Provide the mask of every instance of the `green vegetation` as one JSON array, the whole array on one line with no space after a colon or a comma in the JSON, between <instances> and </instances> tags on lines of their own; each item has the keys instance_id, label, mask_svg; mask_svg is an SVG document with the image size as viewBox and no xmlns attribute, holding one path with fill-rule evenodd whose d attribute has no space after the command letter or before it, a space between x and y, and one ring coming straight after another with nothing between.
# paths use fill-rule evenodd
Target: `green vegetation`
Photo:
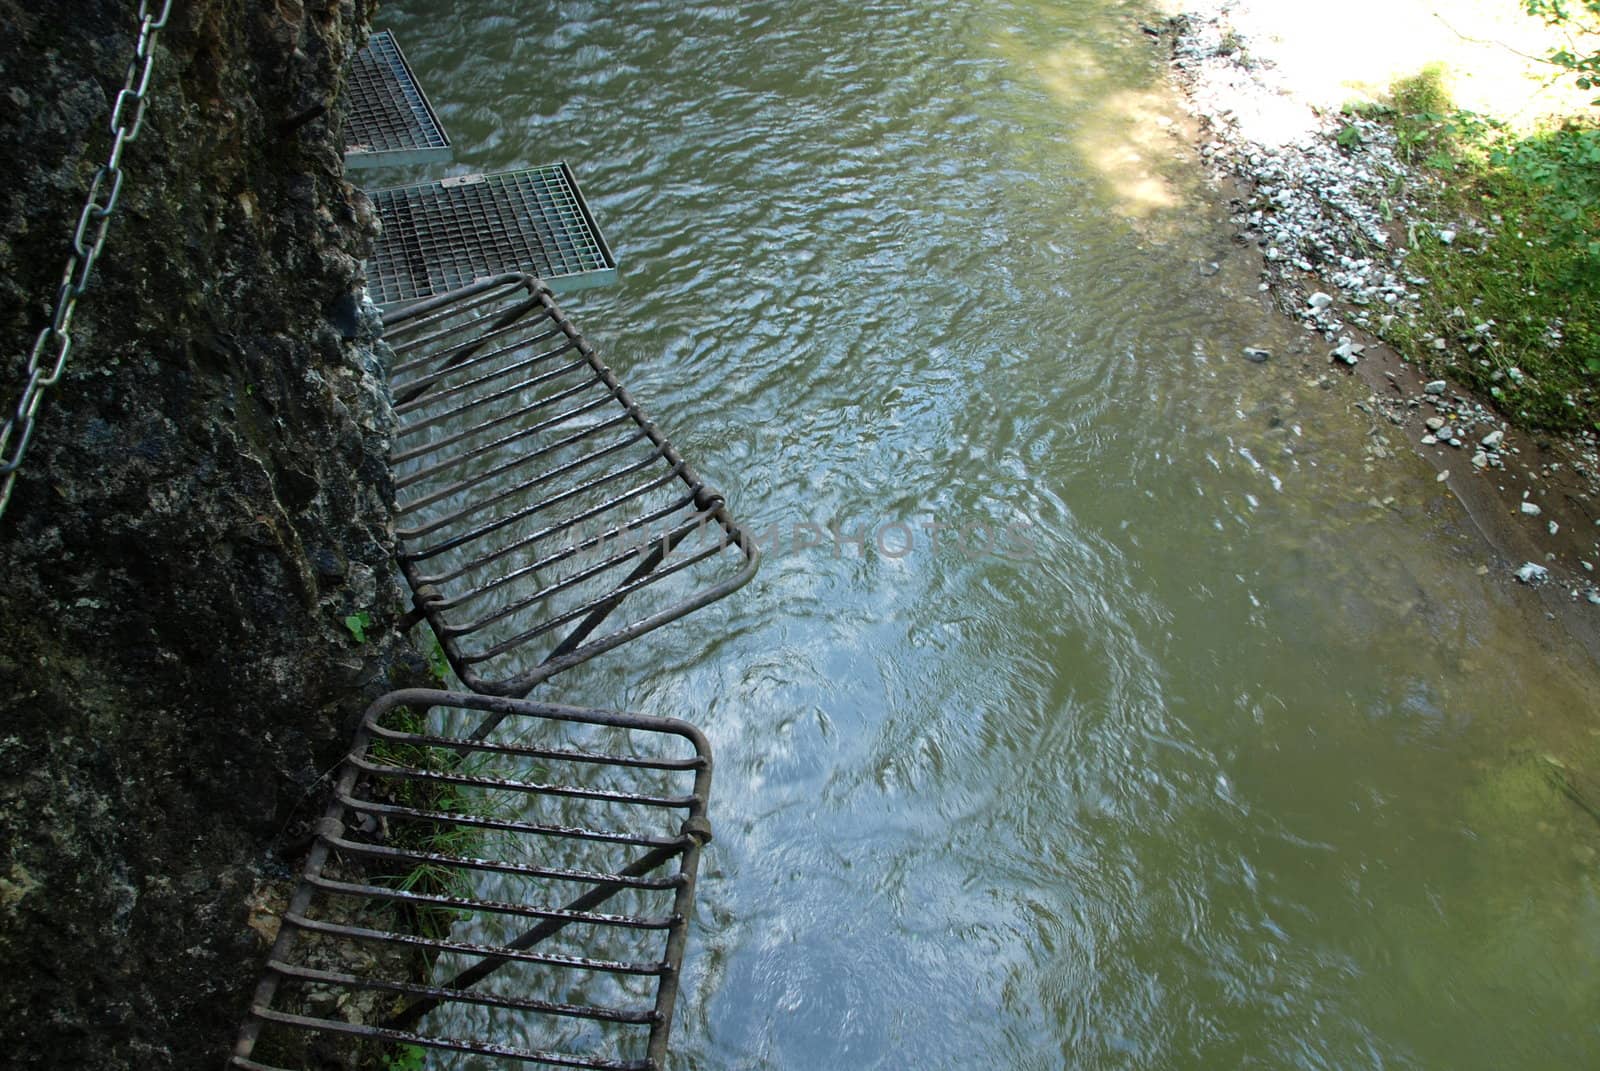
<instances>
[{"instance_id":1,"label":"green vegetation","mask_svg":"<svg viewBox=\"0 0 1600 1071\"><path fill-rule=\"evenodd\" d=\"M1408 225L1409 269L1428 280L1416 318L1396 317L1379 333L1406 357L1469 384L1495 398L1506 415L1526 427L1568 430L1600 422L1600 123L1590 116L1531 134L1516 134L1498 120L1453 107L1437 70L1432 68L1394 84L1390 104L1362 109L1364 115L1387 122L1396 134L1398 156L1439 180L1416 192L1428 219L1462 221L1454 227Z\"/></svg>"},{"instance_id":2,"label":"green vegetation","mask_svg":"<svg viewBox=\"0 0 1600 1071\"><path fill-rule=\"evenodd\" d=\"M452 682L452 670L448 659L437 637L429 629L427 636L429 644L426 654L426 660L430 671L441 687L450 687Z\"/></svg>"},{"instance_id":3,"label":"green vegetation","mask_svg":"<svg viewBox=\"0 0 1600 1071\"><path fill-rule=\"evenodd\" d=\"M426 812L486 818L501 809L493 794L470 788L408 778L379 772L368 776L365 793L372 800ZM446 821L389 815L374 839L388 847L416 854L470 858L486 853L486 832ZM350 878L429 897L466 897L473 893L473 872L426 861L411 864L370 859ZM368 748L367 757L382 768L492 774L474 753L464 757L449 745L430 745L375 737ZM448 937L456 923L469 917L469 912L449 906L401 902L371 903L364 910L377 913L381 928L436 939ZM419 1071L430 1063L428 1048L382 1040L352 1041L339 1065L370 1071ZM383 716L384 728L406 734L427 735L432 728L424 711L398 706ZM419 949L392 953L407 962L389 964L384 971L405 970L418 980L431 978L436 953ZM324 1066L301 1054L279 1060L280 1066ZM395 1004L378 1011L394 1013L404 1005L398 997Z\"/></svg>"},{"instance_id":4,"label":"green vegetation","mask_svg":"<svg viewBox=\"0 0 1600 1071\"><path fill-rule=\"evenodd\" d=\"M426 1066L427 1050L419 1046L411 1045L400 1045L384 1065L384 1071L422 1071Z\"/></svg>"},{"instance_id":5,"label":"green vegetation","mask_svg":"<svg viewBox=\"0 0 1600 1071\"><path fill-rule=\"evenodd\" d=\"M1600 34L1600 0L1525 0L1524 7L1529 14L1539 17L1573 39L1587 40L1591 46ZM1553 48L1546 59L1550 62L1575 74L1575 84L1581 89L1600 88L1600 49L1584 52L1574 52L1570 44L1566 47ZM1600 106L1600 97L1591 102Z\"/></svg>"},{"instance_id":6,"label":"green vegetation","mask_svg":"<svg viewBox=\"0 0 1600 1071\"><path fill-rule=\"evenodd\" d=\"M422 854L470 857L482 853L483 831L445 822L400 820L390 824L387 843L391 847ZM395 777L379 782L389 802L424 810L490 818L487 798L468 789ZM369 751L374 760L386 765L432 771L472 772L470 760L464 761L452 750L377 738ZM463 896L470 892L470 872L433 863L420 863L404 872L376 877L380 883L404 891L433 896ZM441 907L407 905L401 909L403 927L427 937L443 937L462 913ZM423 715L399 706L386 717L387 728L420 735L428 730Z\"/></svg>"},{"instance_id":7,"label":"green vegetation","mask_svg":"<svg viewBox=\"0 0 1600 1071\"><path fill-rule=\"evenodd\" d=\"M357 644L365 644L367 636L366 630L371 627L373 620L370 614L366 611L362 611L356 614L346 616L342 620L343 625L351 634Z\"/></svg>"}]
</instances>

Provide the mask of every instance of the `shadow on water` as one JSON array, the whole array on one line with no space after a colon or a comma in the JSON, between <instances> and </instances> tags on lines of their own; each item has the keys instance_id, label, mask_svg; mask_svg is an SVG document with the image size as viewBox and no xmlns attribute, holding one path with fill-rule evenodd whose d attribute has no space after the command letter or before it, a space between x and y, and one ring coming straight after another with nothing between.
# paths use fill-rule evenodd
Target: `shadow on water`
<instances>
[{"instance_id":1,"label":"shadow on water","mask_svg":"<svg viewBox=\"0 0 1600 1071\"><path fill-rule=\"evenodd\" d=\"M1486 557L1454 504L1406 458L1376 460L1349 381L1311 382L1293 358L1307 343L1260 307L1249 270L1164 121L1178 118L1132 8L1110 3L437 3L403 0L384 9L458 144L456 173L569 160L619 256L622 284L569 302L576 318L662 425L758 530L791 534L807 524L866 532L865 546L779 548L755 582L728 602L563 678L549 696L686 717L712 734L720 769L674 1057L678 1068L951 1067L1585 1067L1600 1057L1599 827L1550 778L1550 757L1583 778L1596 769L1596 674L1503 585L1473 571ZM1028 527L1023 561L928 539L927 525ZM885 524L913 524L913 543L873 547ZM1247 344L1275 351L1265 366L1238 357Z\"/></svg>"}]
</instances>

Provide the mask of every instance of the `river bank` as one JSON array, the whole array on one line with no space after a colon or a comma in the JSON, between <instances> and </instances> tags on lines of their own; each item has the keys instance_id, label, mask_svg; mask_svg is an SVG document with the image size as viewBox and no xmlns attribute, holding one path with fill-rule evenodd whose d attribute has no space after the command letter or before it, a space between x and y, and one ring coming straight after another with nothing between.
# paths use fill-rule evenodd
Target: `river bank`
<instances>
[{"instance_id":1,"label":"river bank","mask_svg":"<svg viewBox=\"0 0 1600 1071\"><path fill-rule=\"evenodd\" d=\"M1345 103L1377 101L1394 78L1414 75L1432 63L1460 73L1450 91L1475 108L1495 107L1514 125L1574 107L1570 94L1541 82L1529 56L1544 50L1528 35L1540 29L1536 20L1494 17L1488 25L1471 22L1482 13L1452 11L1448 22L1422 0L1384 6L1382 20L1342 17L1343 30L1254 0L1174 0L1166 26L1146 28L1170 52L1173 74L1198 125L1198 149L1230 208L1238 242L1259 256L1261 290L1304 327L1308 343L1302 354L1276 356L1301 361L1312 377L1341 373L1359 376L1370 391L1356 406L1383 455L1408 443L1450 488L1501 560L1505 579L1539 588L1548 613L1560 616L1592 653L1600 652L1600 451L1593 430L1564 434L1525 431L1443 368L1426 369L1406 360L1377 337L1398 318L1414 316L1429 281L1406 261L1420 233L1471 255L1483 229L1473 220L1430 218L1429 176L1401 160L1393 132L1381 123L1339 110ZM1496 327L1462 309L1458 322L1429 340L1436 350L1475 360ZM1351 28L1380 24L1395 32L1362 36Z\"/></svg>"}]
</instances>

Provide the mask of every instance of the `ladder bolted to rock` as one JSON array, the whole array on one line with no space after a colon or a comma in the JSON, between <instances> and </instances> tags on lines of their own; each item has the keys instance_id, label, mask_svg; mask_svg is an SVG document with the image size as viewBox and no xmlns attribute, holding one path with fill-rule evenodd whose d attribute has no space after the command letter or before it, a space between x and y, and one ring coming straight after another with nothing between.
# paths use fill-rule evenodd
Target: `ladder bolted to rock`
<instances>
[{"instance_id":1,"label":"ladder bolted to rock","mask_svg":"<svg viewBox=\"0 0 1600 1071\"><path fill-rule=\"evenodd\" d=\"M407 307L384 318L396 357L391 386L399 422L391 455L396 487L401 567L414 593L417 614L427 619L457 675L476 692L520 696L554 674L705 606L745 584L757 570L757 548L730 515L724 500L673 447L534 277L514 275L477 284L445 298Z\"/></svg>"},{"instance_id":2,"label":"ladder bolted to rock","mask_svg":"<svg viewBox=\"0 0 1600 1071\"><path fill-rule=\"evenodd\" d=\"M562 293L615 282L617 264L586 203L570 168L564 162L525 170L461 176L368 192L383 227L367 265L369 295L383 309L424 299L510 272L528 272L537 276L554 292Z\"/></svg>"},{"instance_id":3,"label":"ladder bolted to rock","mask_svg":"<svg viewBox=\"0 0 1600 1071\"><path fill-rule=\"evenodd\" d=\"M264 1071L319 1067L335 1055L391 1067L396 1046L503 1059L509 1063L588 1068L659 1068L665 1056L701 848L711 837L706 811L711 779L710 745L694 726L671 719L439 691L413 690L385 695L366 714L287 911L229 1066ZM478 739L474 731L489 717L508 730L500 743Z\"/></svg>"},{"instance_id":4,"label":"ladder bolted to rock","mask_svg":"<svg viewBox=\"0 0 1600 1071\"><path fill-rule=\"evenodd\" d=\"M347 168L450 162L453 156L449 139L391 32L379 30L371 35L367 45L354 56L347 73L345 93L347 106L345 160Z\"/></svg>"},{"instance_id":5,"label":"ladder bolted to rock","mask_svg":"<svg viewBox=\"0 0 1600 1071\"><path fill-rule=\"evenodd\" d=\"M459 176L369 191L382 229L367 267L370 297L383 309L428 298L507 273L526 272L539 276L557 294L615 282L618 267L568 165L559 163L529 169ZM453 159L450 140L392 33L379 30L353 59L347 80L346 163L350 168L445 162Z\"/></svg>"},{"instance_id":6,"label":"ladder bolted to rock","mask_svg":"<svg viewBox=\"0 0 1600 1071\"><path fill-rule=\"evenodd\" d=\"M673 719L536 704L521 697L548 678L670 623L744 585L758 568L758 550L711 489L647 417L535 278L511 275L390 315L397 360L391 392L402 418L392 457L402 514L400 561L417 603L462 682L482 693L392 692L370 708L339 776L229 1066L257 1071L293 1071L354 1045L406 1046L500 1058L508 1065L659 1069L667 1045L700 847L709 840L710 748L698 730ZM517 1048L490 1038L547 1038L542 1048ZM692 744L689 754L661 754L662 740Z\"/></svg>"},{"instance_id":7,"label":"ladder bolted to rock","mask_svg":"<svg viewBox=\"0 0 1600 1071\"><path fill-rule=\"evenodd\" d=\"M386 236L368 269L395 357L390 383L398 424L390 460L397 494L399 564L415 598L405 628L426 620L467 693L418 689L387 694L368 709L339 775L227 1066L255 1071L332 1066L393 1066L431 1052L447 1066L543 1066L659 1070L665 1060L701 849L709 840L710 742L687 721L535 702L527 694L546 680L727 596L754 576L760 555L725 503L659 430L555 302L552 290L614 279L616 266L565 164L519 172L446 180L374 193ZM353 65L350 165L448 159L449 142L391 35L378 33Z\"/></svg>"}]
</instances>

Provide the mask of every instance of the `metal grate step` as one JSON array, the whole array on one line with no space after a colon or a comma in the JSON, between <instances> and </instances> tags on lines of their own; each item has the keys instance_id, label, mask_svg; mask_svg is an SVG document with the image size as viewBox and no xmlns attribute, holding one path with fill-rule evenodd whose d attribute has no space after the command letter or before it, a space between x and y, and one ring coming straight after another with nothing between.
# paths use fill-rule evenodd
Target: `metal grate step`
<instances>
[{"instance_id":1,"label":"metal grate step","mask_svg":"<svg viewBox=\"0 0 1600 1071\"><path fill-rule=\"evenodd\" d=\"M701 848L711 837L706 812L712 766L708 742L696 728L673 719L414 689L384 696L367 712L293 896L229 1066L248 1070L350 1065L351 1054L363 1066L420 1066L416 1049L429 1050L428 1067L660 1068L666 1052ZM483 740L476 731L487 716L500 727Z\"/></svg>"},{"instance_id":2,"label":"metal grate step","mask_svg":"<svg viewBox=\"0 0 1600 1071\"><path fill-rule=\"evenodd\" d=\"M354 55L348 71L345 91L348 108L346 120L346 166L351 168L447 162L453 157L450 141L392 34L386 30L372 33L366 46Z\"/></svg>"},{"instance_id":3,"label":"metal grate step","mask_svg":"<svg viewBox=\"0 0 1600 1071\"><path fill-rule=\"evenodd\" d=\"M521 696L555 673L618 646L728 594L752 578L759 562L756 547L731 516L721 495L709 487L657 429L535 278L512 274L389 314L385 334L396 354L391 389L399 422L391 454L399 517L400 561L419 614L427 618L458 677L474 692ZM626 624L606 624L621 607Z\"/></svg>"},{"instance_id":4,"label":"metal grate step","mask_svg":"<svg viewBox=\"0 0 1600 1071\"><path fill-rule=\"evenodd\" d=\"M540 276L553 291L565 292L614 282L617 266L566 163L525 170L458 177L369 192L383 228L367 266L371 299L384 308L437 295L507 273L525 272Z\"/></svg>"}]
</instances>

